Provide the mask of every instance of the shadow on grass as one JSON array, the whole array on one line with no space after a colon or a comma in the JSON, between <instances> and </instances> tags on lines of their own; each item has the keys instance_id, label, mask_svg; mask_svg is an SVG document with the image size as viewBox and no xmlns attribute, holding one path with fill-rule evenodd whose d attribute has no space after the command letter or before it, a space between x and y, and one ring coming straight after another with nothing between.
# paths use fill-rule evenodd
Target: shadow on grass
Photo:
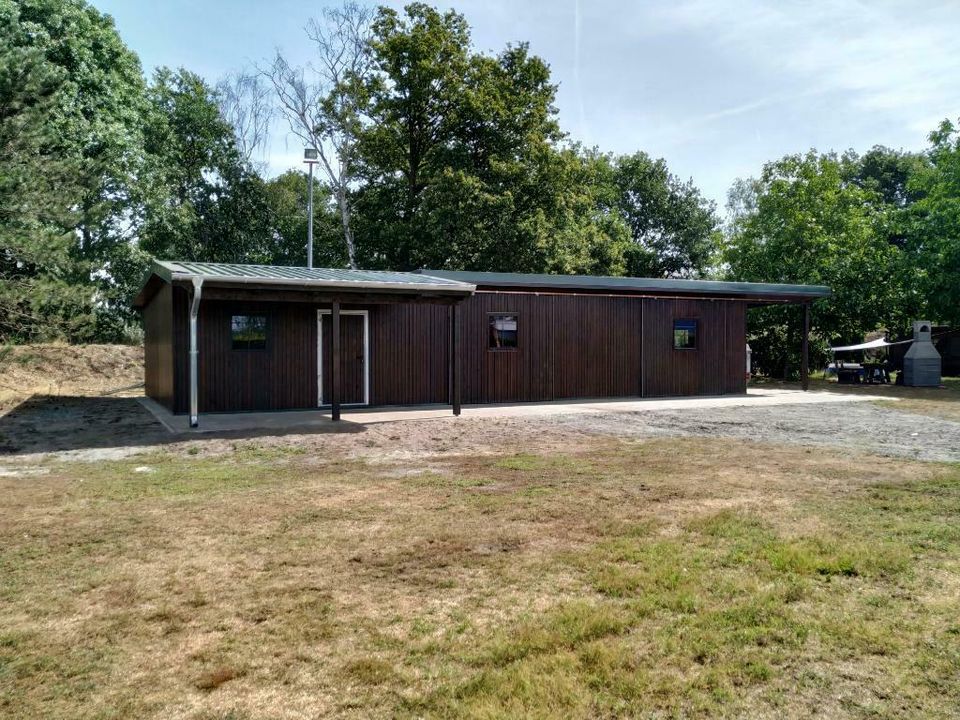
<instances>
[{"instance_id":1,"label":"shadow on grass","mask_svg":"<svg viewBox=\"0 0 960 720\"><path fill-rule=\"evenodd\" d=\"M49 452L149 446L159 446L189 439L239 439L296 434L345 433L363 432L363 425L345 422L335 427L291 427L208 433L199 436L191 433L172 434L144 408L137 397L69 396L35 395L0 417L0 457Z\"/></svg>"}]
</instances>

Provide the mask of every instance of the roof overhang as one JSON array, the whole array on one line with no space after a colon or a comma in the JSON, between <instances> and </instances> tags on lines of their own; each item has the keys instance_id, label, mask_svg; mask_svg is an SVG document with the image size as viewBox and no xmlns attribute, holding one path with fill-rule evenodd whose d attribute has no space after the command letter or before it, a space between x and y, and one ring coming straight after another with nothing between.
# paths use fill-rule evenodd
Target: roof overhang
<instances>
[{"instance_id":1,"label":"roof overhang","mask_svg":"<svg viewBox=\"0 0 960 720\"><path fill-rule=\"evenodd\" d=\"M825 286L766 283L754 283L664 278L648 278L473 272L434 270L419 270L426 275L472 283L481 291L504 291L542 293L624 295L659 297L730 299L742 300L757 305L780 303L803 303L831 296L831 290Z\"/></svg>"},{"instance_id":2,"label":"roof overhang","mask_svg":"<svg viewBox=\"0 0 960 720\"><path fill-rule=\"evenodd\" d=\"M175 284L188 284L199 278L206 287L254 291L264 299L269 299L270 290L279 291L368 295L374 294L460 298L471 295L475 290L475 285L445 278L436 278L423 274L332 269L315 269L268 266L160 261L155 261L150 271L133 303L135 307L144 307L164 283Z\"/></svg>"}]
</instances>

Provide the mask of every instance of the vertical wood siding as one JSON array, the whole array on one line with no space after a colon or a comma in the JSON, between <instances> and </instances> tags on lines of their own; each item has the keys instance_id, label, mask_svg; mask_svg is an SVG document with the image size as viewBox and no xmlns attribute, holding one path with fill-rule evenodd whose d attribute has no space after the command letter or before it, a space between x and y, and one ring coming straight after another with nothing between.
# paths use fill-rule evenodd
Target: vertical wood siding
<instances>
[{"instance_id":1,"label":"vertical wood siding","mask_svg":"<svg viewBox=\"0 0 960 720\"><path fill-rule=\"evenodd\" d=\"M441 305L417 304L373 305L370 312L371 358L371 404L384 405L398 405L448 402L449 366L449 342L448 307Z\"/></svg>"},{"instance_id":2,"label":"vertical wood siding","mask_svg":"<svg viewBox=\"0 0 960 720\"><path fill-rule=\"evenodd\" d=\"M202 300L198 328L200 353L199 402L201 412L237 411L311 408L317 406L317 311L330 306L286 303L249 303ZM370 403L376 406L448 402L448 342L447 307L440 305L399 304L395 305L342 305L342 309L365 309L369 311ZM189 298L186 290L174 287L174 353L175 413L188 412L188 328ZM230 317L234 314L256 314L261 312L270 315L270 335L266 351L232 351L230 337ZM354 319L362 334L361 317L340 315L344 333ZM352 374L362 399L362 377L357 366ZM350 344L345 342L341 351L346 361ZM361 333L352 351L359 354ZM344 373L345 391L352 375Z\"/></svg>"},{"instance_id":3,"label":"vertical wood siding","mask_svg":"<svg viewBox=\"0 0 960 720\"><path fill-rule=\"evenodd\" d=\"M462 308L463 402L470 403L549 400L567 398L637 396L641 395L641 349L640 320L642 302L640 298L483 292L465 300ZM518 317L518 347L514 350L489 350L489 313L516 313Z\"/></svg>"},{"instance_id":4,"label":"vertical wood siding","mask_svg":"<svg viewBox=\"0 0 960 720\"><path fill-rule=\"evenodd\" d=\"M643 339L645 351L644 376L644 395L648 397L701 395L716 395L745 392L745 306L743 302L688 299L644 299ZM673 323L675 319L694 319L698 320L697 345L696 350L677 350L673 348Z\"/></svg>"},{"instance_id":5,"label":"vertical wood siding","mask_svg":"<svg viewBox=\"0 0 960 720\"><path fill-rule=\"evenodd\" d=\"M317 339L316 308L308 303L234 302L202 300L198 319L199 375L199 411L207 412L257 411L313 408L317 403ZM186 290L175 288L174 302L175 350L176 412L187 412L189 399L188 352L189 348L188 327L189 299ZM232 350L231 317L235 315L262 314L268 317L267 347L263 350ZM177 294L183 295L177 303Z\"/></svg>"},{"instance_id":6,"label":"vertical wood siding","mask_svg":"<svg viewBox=\"0 0 960 720\"><path fill-rule=\"evenodd\" d=\"M165 283L143 310L144 332L144 375L146 395L172 410L174 402L174 363L173 328L172 287Z\"/></svg>"},{"instance_id":7,"label":"vertical wood siding","mask_svg":"<svg viewBox=\"0 0 960 720\"><path fill-rule=\"evenodd\" d=\"M740 301L622 297L592 295L479 292L462 303L462 394L464 403L534 401L573 398L728 394L745 392L745 303ZM311 408L317 405L317 309L328 307L303 303L203 301L200 316L200 412ZM449 402L449 313L447 306L423 304L343 305L343 309L368 309L370 332L370 403L375 406ZM171 289L172 333L146 308L149 393L163 396L162 384L154 371L165 351L153 337L171 333L173 407L176 413L188 411L188 293L181 287ZM230 335L230 315L260 313L270 316L268 347L262 351L232 351ZM519 346L515 351L489 351L489 313L517 313ZM673 319L698 319L698 349L689 351L673 350ZM353 318L343 315L344 326Z\"/></svg>"}]
</instances>

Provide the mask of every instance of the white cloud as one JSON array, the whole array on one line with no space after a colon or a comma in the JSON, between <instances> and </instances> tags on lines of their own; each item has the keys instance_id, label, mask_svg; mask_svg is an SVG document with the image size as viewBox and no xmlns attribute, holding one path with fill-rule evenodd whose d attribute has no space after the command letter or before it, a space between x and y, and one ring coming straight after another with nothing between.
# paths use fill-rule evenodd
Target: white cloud
<instances>
[{"instance_id":1,"label":"white cloud","mask_svg":"<svg viewBox=\"0 0 960 720\"><path fill-rule=\"evenodd\" d=\"M960 3L814 2L800 4L765 0L686 0L656 13L666 26L704 35L725 52L742 58L768 75L801 84L808 93L837 93L836 100L865 111L882 111L899 115L908 126L922 116L928 116L933 108L956 106L960 96Z\"/></svg>"}]
</instances>

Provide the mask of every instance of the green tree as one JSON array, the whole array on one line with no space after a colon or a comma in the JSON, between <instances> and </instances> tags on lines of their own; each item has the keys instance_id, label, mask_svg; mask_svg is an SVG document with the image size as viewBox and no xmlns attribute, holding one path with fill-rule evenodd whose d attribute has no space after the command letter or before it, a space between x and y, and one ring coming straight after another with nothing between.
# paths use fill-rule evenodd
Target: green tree
<instances>
[{"instance_id":1,"label":"green tree","mask_svg":"<svg viewBox=\"0 0 960 720\"><path fill-rule=\"evenodd\" d=\"M848 154L846 167L849 171L849 179L861 187L876 192L883 203L895 208L905 208L918 199L918 191L910 186L911 178L922 169L929 166L929 160L924 154L893 150L882 146L876 146L860 157Z\"/></svg>"},{"instance_id":2,"label":"green tree","mask_svg":"<svg viewBox=\"0 0 960 720\"><path fill-rule=\"evenodd\" d=\"M895 327L903 322L903 301L908 292L898 271L901 261L900 250L876 230L882 225L886 208L877 193L850 181L849 158L811 152L787 157L767 164L758 180L738 184L731 213L734 222L724 257L731 279L745 281L818 284L830 286L834 295L813 305L812 322L822 351L828 341L861 341L865 332L881 327ZM750 312L750 342L759 369L775 376L794 375L799 365L800 310L793 307L772 307Z\"/></svg>"},{"instance_id":3,"label":"green tree","mask_svg":"<svg viewBox=\"0 0 960 720\"><path fill-rule=\"evenodd\" d=\"M600 191L589 182L600 178L596 161L559 147L564 137L556 121L555 92L547 65L523 44L509 47L494 57L472 52L466 19L454 11L443 13L423 4L412 4L400 12L381 8L373 27L372 55L376 72L369 86L371 122L362 133L363 183L357 190L358 255L366 266L401 268L432 267L480 270L614 272L623 270L621 241L625 238L623 223L611 221L598 204Z\"/></svg>"},{"instance_id":4,"label":"green tree","mask_svg":"<svg viewBox=\"0 0 960 720\"><path fill-rule=\"evenodd\" d=\"M350 267L357 268L353 223L352 190L358 178L358 143L369 101L368 93L372 65L370 39L373 8L349 0L338 7L329 7L322 10L322 20L312 19L305 30L315 50L315 62L305 67L295 67L278 51L266 74L275 89L280 111L287 119L292 132L318 153L317 169L328 183L339 213L343 240Z\"/></svg>"},{"instance_id":5,"label":"green tree","mask_svg":"<svg viewBox=\"0 0 960 720\"><path fill-rule=\"evenodd\" d=\"M250 167L236 146L233 127L222 117L213 89L197 75L183 69L176 71L161 67L156 73L148 92L151 108L144 128L146 167L140 185L143 214L140 229L140 248L156 257L223 262L267 262L272 256L269 208L265 183Z\"/></svg>"},{"instance_id":6,"label":"green tree","mask_svg":"<svg viewBox=\"0 0 960 720\"><path fill-rule=\"evenodd\" d=\"M630 230L631 242L626 252L627 274L635 276L658 277L696 277L704 273L719 241L718 221L713 204L705 199L691 181L684 183L670 173L663 159L653 160L645 152L616 158L614 180L617 191L615 209L621 214Z\"/></svg>"},{"instance_id":7,"label":"green tree","mask_svg":"<svg viewBox=\"0 0 960 720\"><path fill-rule=\"evenodd\" d=\"M90 322L91 307L89 288L76 283L77 263L72 255L77 214L71 209L81 201L83 190L78 173L78 163L66 153L61 140L46 121L57 106L66 81L66 72L47 62L42 48L32 46L20 21L17 5L0 1L0 338L3 342L41 339L78 333Z\"/></svg>"},{"instance_id":8,"label":"green tree","mask_svg":"<svg viewBox=\"0 0 960 720\"><path fill-rule=\"evenodd\" d=\"M304 266L306 262L307 216L307 174L297 170L291 170L266 182L267 203L270 210L271 242L271 264L290 266ZM332 191L314 178L314 264L319 267L344 267L348 262L346 248L342 239L339 219L333 208Z\"/></svg>"},{"instance_id":9,"label":"green tree","mask_svg":"<svg viewBox=\"0 0 960 720\"><path fill-rule=\"evenodd\" d=\"M4 291L22 307L31 307L50 318L56 315L63 321L49 326L38 319L36 333L57 334L78 340L115 333L119 330L110 319L119 302L114 265L121 265L130 239L130 193L142 155L139 128L144 106L143 83L137 58L123 45L110 19L80 0L0 0L4 73L29 69L30 82L46 83L46 89L31 104L29 126L24 125L21 149L40 136L44 170L20 185L30 193L44 194L43 207L35 206L33 213L56 217L61 240L45 256L50 260L42 265L20 264L17 291L8 284ZM39 309L57 304L61 307L53 315ZM55 294L47 283L54 277L59 285ZM69 180L57 167L70 166ZM67 287L77 291L67 295Z\"/></svg>"},{"instance_id":10,"label":"green tree","mask_svg":"<svg viewBox=\"0 0 960 720\"><path fill-rule=\"evenodd\" d=\"M928 163L920 167L908 180L907 189L915 199L903 212L907 249L919 271L918 287L927 301L926 311L931 315L930 319L960 325L960 130L951 121L945 121L930 136L932 146L927 154Z\"/></svg>"}]
</instances>

